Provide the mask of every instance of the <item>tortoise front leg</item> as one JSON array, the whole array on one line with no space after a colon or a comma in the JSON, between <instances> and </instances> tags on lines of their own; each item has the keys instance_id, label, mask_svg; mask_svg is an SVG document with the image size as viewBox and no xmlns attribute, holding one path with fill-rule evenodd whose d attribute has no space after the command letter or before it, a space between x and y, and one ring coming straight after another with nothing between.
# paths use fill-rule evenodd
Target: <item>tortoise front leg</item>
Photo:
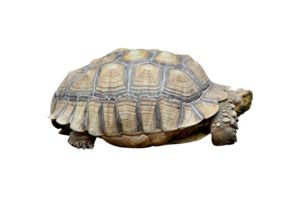
<instances>
[{"instance_id":1,"label":"tortoise front leg","mask_svg":"<svg viewBox=\"0 0 300 200\"><path fill-rule=\"evenodd\" d=\"M87 131L83 132L81 132L71 131L70 134L68 141L70 145L79 149L81 148L84 149L88 148L89 149L93 149L95 140L97 138L89 134L88 133Z\"/></svg>"},{"instance_id":2,"label":"tortoise front leg","mask_svg":"<svg viewBox=\"0 0 300 200\"><path fill-rule=\"evenodd\" d=\"M233 144L237 141L236 132L237 128L238 130L237 119L237 113L233 110L235 106L227 101L225 101L220 103L220 108L217 114L216 114L212 120L210 128L211 129L212 139L213 144L217 146L232 144Z\"/></svg>"}]
</instances>

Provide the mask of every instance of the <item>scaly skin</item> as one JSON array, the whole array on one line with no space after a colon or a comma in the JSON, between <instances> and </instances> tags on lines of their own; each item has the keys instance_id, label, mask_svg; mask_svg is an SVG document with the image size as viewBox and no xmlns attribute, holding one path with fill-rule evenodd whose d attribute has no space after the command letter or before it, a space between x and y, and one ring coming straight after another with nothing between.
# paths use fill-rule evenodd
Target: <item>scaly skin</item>
<instances>
[{"instance_id":1,"label":"scaly skin","mask_svg":"<svg viewBox=\"0 0 300 200\"><path fill-rule=\"evenodd\" d=\"M233 144L237 141L236 134L236 129L238 129L238 126L236 121L237 119L237 115L236 113L233 109L235 106L227 101L225 101L220 103L220 108L218 112L214 117L212 120L211 125L212 143L217 146L232 144Z\"/></svg>"},{"instance_id":2,"label":"scaly skin","mask_svg":"<svg viewBox=\"0 0 300 200\"><path fill-rule=\"evenodd\" d=\"M213 118L210 125L211 129L212 139L213 144L217 146L232 144L237 143L236 131L238 128L237 121L238 123L238 116L243 114L250 109L252 103L253 95L252 91L239 88L239 89L235 91L231 90L227 91L228 95L228 100L220 102L220 108L217 114Z\"/></svg>"},{"instance_id":3,"label":"scaly skin","mask_svg":"<svg viewBox=\"0 0 300 200\"><path fill-rule=\"evenodd\" d=\"M86 149L93 149L95 140L97 138L91 135L87 133L89 132L79 132L73 131L69 133L71 134L70 135L68 141L70 145L79 149L79 148Z\"/></svg>"}]
</instances>

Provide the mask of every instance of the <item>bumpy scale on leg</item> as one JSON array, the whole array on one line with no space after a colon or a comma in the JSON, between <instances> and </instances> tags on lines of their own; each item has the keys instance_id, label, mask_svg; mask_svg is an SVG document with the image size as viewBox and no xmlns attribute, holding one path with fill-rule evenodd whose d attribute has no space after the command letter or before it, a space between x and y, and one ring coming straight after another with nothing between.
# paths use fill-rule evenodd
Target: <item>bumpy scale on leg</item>
<instances>
[{"instance_id":1,"label":"bumpy scale on leg","mask_svg":"<svg viewBox=\"0 0 300 200\"><path fill-rule=\"evenodd\" d=\"M93 149L95 140L96 140L96 137L93 136L88 134L88 132L79 132L73 131L69 133L71 134L70 135L68 141L70 145L79 149L81 148L84 149L88 148L89 149Z\"/></svg>"},{"instance_id":2,"label":"bumpy scale on leg","mask_svg":"<svg viewBox=\"0 0 300 200\"><path fill-rule=\"evenodd\" d=\"M214 117L211 123L211 127L212 141L214 145L219 146L224 145L233 144L237 141L236 134L236 130L238 129L237 120L238 122L237 114L234 110L235 106L227 101L225 101L220 103L220 108L218 112Z\"/></svg>"}]
</instances>

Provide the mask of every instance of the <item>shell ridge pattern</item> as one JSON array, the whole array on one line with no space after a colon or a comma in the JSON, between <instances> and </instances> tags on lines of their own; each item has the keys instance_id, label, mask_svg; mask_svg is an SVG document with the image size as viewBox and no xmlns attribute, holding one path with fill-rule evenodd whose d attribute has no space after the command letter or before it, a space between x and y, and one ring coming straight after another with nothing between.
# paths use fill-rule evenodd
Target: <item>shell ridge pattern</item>
<instances>
[{"instance_id":1,"label":"shell ridge pattern","mask_svg":"<svg viewBox=\"0 0 300 200\"><path fill-rule=\"evenodd\" d=\"M83 74L84 73L86 72L81 71L83 72L80 72L74 76L68 85L65 92L66 96L70 96L69 90L70 88L79 76Z\"/></svg>"},{"instance_id":2,"label":"shell ridge pattern","mask_svg":"<svg viewBox=\"0 0 300 200\"><path fill-rule=\"evenodd\" d=\"M168 77L169 69L165 68L163 68L163 78L160 91L160 95L162 95L164 90L167 83L166 79L168 79Z\"/></svg>"},{"instance_id":3,"label":"shell ridge pattern","mask_svg":"<svg viewBox=\"0 0 300 200\"><path fill-rule=\"evenodd\" d=\"M183 104L181 103L180 113L178 122L177 127L180 127L182 123L184 118L184 114L185 112Z\"/></svg>"},{"instance_id":4,"label":"shell ridge pattern","mask_svg":"<svg viewBox=\"0 0 300 200\"><path fill-rule=\"evenodd\" d=\"M101 100L99 112L100 122L100 131L102 135L105 135L105 127L104 114L103 109L104 111L103 106L103 100Z\"/></svg>"},{"instance_id":5,"label":"shell ridge pattern","mask_svg":"<svg viewBox=\"0 0 300 200\"><path fill-rule=\"evenodd\" d=\"M84 113L84 122L83 126L85 130L87 130L88 118L88 113L89 103L90 99L89 98L85 108Z\"/></svg>"},{"instance_id":6,"label":"shell ridge pattern","mask_svg":"<svg viewBox=\"0 0 300 200\"><path fill-rule=\"evenodd\" d=\"M178 58L179 64L177 65L171 64L161 63L155 60L151 60L149 63L159 67L166 68L181 69L183 66L182 61L184 61L184 59L180 56L178 54Z\"/></svg>"},{"instance_id":7,"label":"shell ridge pattern","mask_svg":"<svg viewBox=\"0 0 300 200\"><path fill-rule=\"evenodd\" d=\"M76 103L73 109L72 113L70 117L69 122L70 124L73 120L75 115L78 102L79 98L79 96L77 96Z\"/></svg>"},{"instance_id":8,"label":"shell ridge pattern","mask_svg":"<svg viewBox=\"0 0 300 200\"><path fill-rule=\"evenodd\" d=\"M192 79L201 89L201 92L203 90L202 85L201 86L200 82L196 76L195 78L195 76L191 71L191 70L184 68L181 69L181 70L187 73Z\"/></svg>"},{"instance_id":9,"label":"shell ridge pattern","mask_svg":"<svg viewBox=\"0 0 300 200\"><path fill-rule=\"evenodd\" d=\"M111 63L116 63L123 64L128 67L128 66L133 67L137 65L147 63L152 64L156 66L161 67L164 73L162 74L163 78L160 82L160 89L161 89L159 94L148 94L136 95L128 92L129 88L130 81L127 80L127 94L121 94L114 98L118 99L126 97L130 97L135 99L140 98L154 98L165 97L174 101L183 101L183 103L192 103L196 101L201 98L201 91L199 91L199 95L198 99L193 98L193 99L186 101L180 98L174 98L174 96L166 94L163 94L163 90L165 85L166 85L168 74L169 69L179 69L187 73L200 88L201 86L191 71L185 68L185 63L186 59L178 55L180 63L177 65L161 63L153 60L158 51L147 50L150 52L146 59L136 62L129 62L122 59L123 54L124 56L124 51L128 50L124 50L113 54L114 54L118 54L117 58L113 61L105 63L98 67L97 71L94 78L93 85L93 94L88 97L93 98L103 99L108 99L113 98L109 96L101 97L95 96L96 87L99 77L100 72L104 65ZM82 74L87 71L91 70L93 65L88 65L82 70L85 72L81 72L74 76L66 88L70 88L74 81ZM60 99L64 96L58 96L56 92L55 99ZM79 96L83 98L87 98L88 96L81 95ZM132 71L128 70L127 74L132 74ZM71 94L66 95L70 97L76 97ZM132 79L131 78L127 76L127 79ZM104 57L111 55L113 55L109 54ZM209 87L205 89L206 91ZM205 91L202 91L202 95L203 93ZM132 63L133 65L129 64Z\"/></svg>"},{"instance_id":10,"label":"shell ridge pattern","mask_svg":"<svg viewBox=\"0 0 300 200\"><path fill-rule=\"evenodd\" d=\"M193 110L201 119L202 121L204 118L204 117L198 110L198 108L197 110L193 104L189 105L191 106Z\"/></svg>"},{"instance_id":11,"label":"shell ridge pattern","mask_svg":"<svg viewBox=\"0 0 300 200\"><path fill-rule=\"evenodd\" d=\"M132 69L133 65L132 67L132 62L130 62L128 66L128 68L127 72L128 70L127 75L127 86L126 91L127 89L127 95L129 95L129 91L131 80L132 78L131 77Z\"/></svg>"},{"instance_id":12,"label":"shell ridge pattern","mask_svg":"<svg viewBox=\"0 0 300 200\"><path fill-rule=\"evenodd\" d=\"M148 88L147 89L133 88L132 85L133 87L133 82L132 82L130 90L132 94L136 96L141 98L144 97L155 97L156 94L157 96L157 93L147 93L149 88L153 89L154 91L156 87L161 88L159 89L160 91L162 87L163 77L163 73L164 69L163 68L159 68L159 81L158 86L152 85L147 85ZM134 66L134 70L135 70L137 66Z\"/></svg>"},{"instance_id":13,"label":"shell ridge pattern","mask_svg":"<svg viewBox=\"0 0 300 200\"><path fill-rule=\"evenodd\" d=\"M202 97L201 99L206 102L210 103L214 103L214 104L218 103L218 101L213 99L209 99Z\"/></svg>"},{"instance_id":14,"label":"shell ridge pattern","mask_svg":"<svg viewBox=\"0 0 300 200\"><path fill-rule=\"evenodd\" d=\"M136 111L137 126L137 130L138 132L143 131L142 118L141 112L139 104L139 99L137 99L135 113Z\"/></svg>"},{"instance_id":15,"label":"shell ridge pattern","mask_svg":"<svg viewBox=\"0 0 300 200\"><path fill-rule=\"evenodd\" d=\"M59 95L57 90L54 95L57 100L55 103L54 110L55 111L60 99L67 97L68 101L59 115L62 115L64 111L65 111L69 101L75 101L76 97L76 103L69 120L71 124L74 117L78 101L87 101L87 105L84 112L84 123L83 127L86 129L89 122L87 109L89 105L89 100L92 98L101 100L99 112L100 130L101 134L105 135L105 129L103 107L103 100L110 100L114 99L117 103L119 99L127 97L137 100L136 107L137 125L138 131L143 131L143 125L141 115L141 110L139 106L139 99L157 99L158 102L161 97L168 99L173 102L180 103L180 112L176 127L180 127L184 120L185 112L185 106L190 106L192 110L201 120L205 118L201 113L199 109L194 106L193 104L199 101L203 100L204 102L216 104L218 100L206 98L203 95L214 85L212 81L208 83L208 87L204 88L201 84L201 80L188 68L186 62L187 60L184 56L176 55L179 64L169 64L160 62L154 60L159 51L151 50L144 50L149 52L147 56L139 61L130 61L123 59L124 55L128 50L122 50L122 51L106 55L105 57L109 56L113 54L117 54L113 61L101 64L98 68L92 68L99 62L85 66L82 70L71 79L68 84L64 95ZM96 89L99 82L101 71L105 65L117 63L125 66L123 71L124 75L125 92L120 93L117 85L115 91L116 95L110 94L104 96L102 95L98 96L99 91ZM131 89L134 79L135 67L144 64L151 64L154 66L159 67L158 93L147 93L147 89ZM176 92L176 96L169 92L168 93L164 93L165 88L168 83L170 74L169 73L171 69L180 70L187 74L186 77L189 77L200 89L195 93L186 97L181 93ZM79 76L91 70L96 70L92 83L93 83L92 93L88 94L78 94L74 93L70 94L69 89ZM157 103L154 110L156 121L156 128L161 130L161 121L160 110ZM117 107L115 104L115 118L118 130L119 133L122 127ZM155 87L150 85L147 87ZM188 109L186 112L190 112ZM137 93L133 91L137 91Z\"/></svg>"},{"instance_id":16,"label":"shell ridge pattern","mask_svg":"<svg viewBox=\"0 0 300 200\"><path fill-rule=\"evenodd\" d=\"M132 82L132 78L133 74L132 72L134 67L138 65L145 64L149 63L154 57L157 54L153 52L155 51L147 51L149 52L148 56L144 59L139 61L134 62L130 61L127 61L122 58L124 55L124 51L128 51L129 50L126 50L122 51L120 59L116 60L117 63L122 64L126 66L125 74L127 74L126 81L125 86L126 84L126 87L127 95L130 96L130 86Z\"/></svg>"},{"instance_id":17,"label":"shell ridge pattern","mask_svg":"<svg viewBox=\"0 0 300 200\"><path fill-rule=\"evenodd\" d=\"M159 99L156 100L155 109L154 107L155 112L156 126L157 129L161 129L161 118L159 106Z\"/></svg>"},{"instance_id":18,"label":"shell ridge pattern","mask_svg":"<svg viewBox=\"0 0 300 200\"><path fill-rule=\"evenodd\" d=\"M104 63L100 66L98 68L95 75L93 82L93 88L92 97L96 96L95 95L96 88L99 82L99 76L102 69L104 65L105 65L116 62L119 58L120 60L120 57L122 54L121 55L119 51L118 53L115 53L118 55L116 59L110 62L106 63ZM107 54L109 55L105 56L106 57L110 56L111 55L113 54Z\"/></svg>"},{"instance_id":19,"label":"shell ridge pattern","mask_svg":"<svg viewBox=\"0 0 300 200\"><path fill-rule=\"evenodd\" d=\"M65 112L67 107L69 103L69 98L68 96L67 101L62 110L56 117L57 118L64 114L64 112Z\"/></svg>"},{"instance_id":20,"label":"shell ridge pattern","mask_svg":"<svg viewBox=\"0 0 300 200\"><path fill-rule=\"evenodd\" d=\"M57 108L59 102L59 98L57 98L57 94L55 92L54 96L55 100L56 100L54 108L52 112L54 113L54 112ZM52 113L51 112L51 114L52 114Z\"/></svg>"},{"instance_id":21,"label":"shell ridge pattern","mask_svg":"<svg viewBox=\"0 0 300 200\"><path fill-rule=\"evenodd\" d=\"M121 120L119 114L117 103L117 99L115 99L114 113L116 122L117 124L118 133L122 133L122 125Z\"/></svg>"},{"instance_id":22,"label":"shell ridge pattern","mask_svg":"<svg viewBox=\"0 0 300 200\"><path fill-rule=\"evenodd\" d=\"M99 75L103 66L102 64L97 70L93 81L93 89L92 96L95 96L96 85L97 85L99 81L98 78L99 80Z\"/></svg>"},{"instance_id":23,"label":"shell ridge pattern","mask_svg":"<svg viewBox=\"0 0 300 200\"><path fill-rule=\"evenodd\" d=\"M174 64L167 65L164 63L160 63L156 61L153 60L158 52L152 51L148 49L143 49L145 50L149 52L150 52L146 59L133 63L135 62L128 62L123 60L122 57L124 55L124 51L126 51L126 50L114 53L114 54L118 54L117 58L114 60L103 64L98 68L93 81L93 92L91 98L106 99L109 97L97 97L97 95L95 95L96 86L98 83L99 79L99 75L104 65L111 63L116 63L123 64L130 67L127 73L129 81L128 79L126 82L128 81L127 86L127 94L122 94L114 98L119 99L126 96L134 98L138 98L140 97L135 95L129 92L129 85L132 79L131 77L132 75L132 68L137 65L140 64L146 64L144 63L152 64L156 66L161 67L164 72L161 76L163 76L163 78L161 82L161 90L159 95L145 94L141 96L148 97L153 97L157 98L162 97L160 96L169 98L170 96L162 93L166 84L166 80L168 79L168 70L171 69L179 69L187 73L198 86L202 89L201 85L195 76L186 67L185 69L185 64L184 61L188 60L179 56L178 60L180 61L180 65L172 65ZM69 88L78 77L79 76L87 71L93 69L86 66L85 69L74 77L72 79L68 85L66 91L66 96L72 96L69 92ZM188 103L196 101L200 96L201 98L201 91L199 91L198 94L198 98L194 98ZM113 54L106 54L105 57L106 57ZM171 96L172 99L175 96ZM58 98L59 101L62 98Z\"/></svg>"}]
</instances>

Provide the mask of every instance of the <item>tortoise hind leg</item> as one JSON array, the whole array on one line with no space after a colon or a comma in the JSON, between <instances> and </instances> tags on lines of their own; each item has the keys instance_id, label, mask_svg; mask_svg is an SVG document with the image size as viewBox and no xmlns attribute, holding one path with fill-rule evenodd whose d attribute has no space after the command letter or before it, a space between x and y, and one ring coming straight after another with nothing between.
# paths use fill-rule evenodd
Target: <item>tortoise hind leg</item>
<instances>
[{"instance_id":1,"label":"tortoise hind leg","mask_svg":"<svg viewBox=\"0 0 300 200\"><path fill-rule=\"evenodd\" d=\"M84 149L88 148L89 149L93 149L95 140L97 138L89 134L88 133L87 131L83 132L81 132L71 131L70 134L68 141L70 145L79 149L81 148Z\"/></svg>"}]
</instances>

